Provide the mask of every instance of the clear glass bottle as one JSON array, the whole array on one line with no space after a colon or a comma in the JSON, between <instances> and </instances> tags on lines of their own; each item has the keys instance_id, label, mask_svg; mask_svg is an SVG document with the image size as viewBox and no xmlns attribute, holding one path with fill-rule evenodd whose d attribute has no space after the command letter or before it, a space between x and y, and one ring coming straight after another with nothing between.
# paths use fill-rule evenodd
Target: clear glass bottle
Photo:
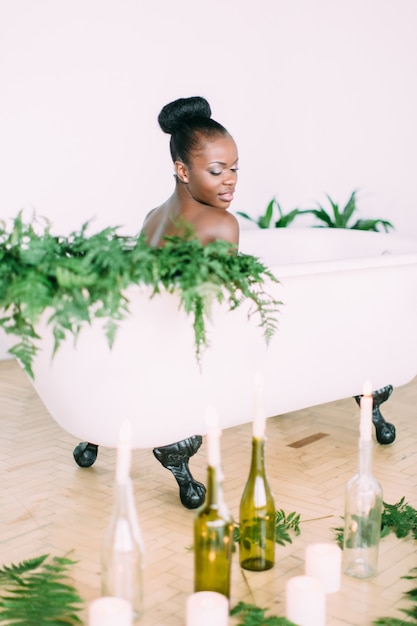
<instances>
[{"instance_id":1,"label":"clear glass bottle","mask_svg":"<svg viewBox=\"0 0 417 626\"><path fill-rule=\"evenodd\" d=\"M130 447L121 442L118 451L118 463L116 473L113 514L103 540L101 560L101 592L103 596L113 596L122 598L130 602L132 607L134 620L138 619L143 611L143 544L134 499L133 486L129 475L130 465Z\"/></svg>"},{"instance_id":2,"label":"clear glass bottle","mask_svg":"<svg viewBox=\"0 0 417 626\"><path fill-rule=\"evenodd\" d=\"M252 455L249 476L240 503L239 530L239 557L241 567L248 570L263 571L272 568L275 561L275 503L266 474L264 456L265 438L253 436L252 443Z\"/></svg>"},{"instance_id":3,"label":"clear glass bottle","mask_svg":"<svg viewBox=\"0 0 417 626\"><path fill-rule=\"evenodd\" d=\"M213 591L223 594L230 599L230 581L233 543L233 520L224 500L222 484L223 478L220 461L220 430L218 429L216 416L212 415L213 420L206 416L206 421L209 427L207 435L208 455L207 488L205 503L197 512L194 523L194 591Z\"/></svg>"},{"instance_id":4,"label":"clear glass bottle","mask_svg":"<svg viewBox=\"0 0 417 626\"><path fill-rule=\"evenodd\" d=\"M345 504L343 558L343 572L351 576L365 579L377 575L379 545L381 530L381 519L383 507L383 496L381 486L372 474L372 453L373 443L371 434L372 424L372 396L370 391L361 397L361 417L359 445L358 473L349 480L346 487Z\"/></svg>"}]
</instances>

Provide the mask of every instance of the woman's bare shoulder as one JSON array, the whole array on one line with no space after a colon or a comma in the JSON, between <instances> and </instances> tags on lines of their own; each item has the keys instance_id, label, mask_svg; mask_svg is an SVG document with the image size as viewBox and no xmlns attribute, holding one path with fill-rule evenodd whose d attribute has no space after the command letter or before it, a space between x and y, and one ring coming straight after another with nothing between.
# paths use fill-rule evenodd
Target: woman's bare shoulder
<instances>
[{"instance_id":1,"label":"woman's bare shoulder","mask_svg":"<svg viewBox=\"0 0 417 626\"><path fill-rule=\"evenodd\" d=\"M236 217L227 211L221 210L217 211L212 209L208 211L205 211L197 222L195 226L196 235L204 244L219 239L238 245L239 241L239 225Z\"/></svg>"},{"instance_id":2,"label":"woman's bare shoulder","mask_svg":"<svg viewBox=\"0 0 417 626\"><path fill-rule=\"evenodd\" d=\"M146 214L144 219L143 224L145 224L153 217L157 214L158 210L161 207L155 207Z\"/></svg>"}]
</instances>

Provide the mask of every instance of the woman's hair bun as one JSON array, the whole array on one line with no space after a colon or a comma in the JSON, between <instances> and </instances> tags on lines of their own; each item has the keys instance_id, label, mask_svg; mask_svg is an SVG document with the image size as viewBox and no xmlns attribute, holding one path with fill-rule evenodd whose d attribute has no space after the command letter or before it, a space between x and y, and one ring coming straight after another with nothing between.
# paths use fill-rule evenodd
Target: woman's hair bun
<instances>
[{"instance_id":1,"label":"woman's hair bun","mask_svg":"<svg viewBox=\"0 0 417 626\"><path fill-rule=\"evenodd\" d=\"M171 134L176 131L181 124L189 119L197 117L210 118L211 116L211 109L209 103L205 98L198 96L193 96L195 97L181 98L176 100L164 106L161 111L158 117L158 121L161 128L165 133Z\"/></svg>"}]
</instances>

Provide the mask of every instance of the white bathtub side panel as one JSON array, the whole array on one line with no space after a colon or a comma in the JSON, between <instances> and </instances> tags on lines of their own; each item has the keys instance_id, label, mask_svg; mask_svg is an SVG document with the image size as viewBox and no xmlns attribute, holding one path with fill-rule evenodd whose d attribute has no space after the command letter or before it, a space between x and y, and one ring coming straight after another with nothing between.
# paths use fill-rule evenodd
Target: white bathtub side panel
<instances>
[{"instance_id":1,"label":"white bathtub side panel","mask_svg":"<svg viewBox=\"0 0 417 626\"><path fill-rule=\"evenodd\" d=\"M222 324L216 324L216 332L211 333L212 345L204 357L201 372L195 360L193 334L190 319L178 311L178 298L166 294L150 301L144 295L131 301L132 315L122 323L112 351L108 347L98 323L80 333L75 350L72 338L65 342L51 362L52 338L43 342L43 350L34 363L35 378L34 385L49 412L62 427L80 440L113 447L117 444L120 425L126 417L133 423L133 446L145 448L167 444L192 435L205 432L204 414L207 404L216 407L222 428L251 420L252 413L252 391L255 372L260 369L265 345L258 328L247 321L247 311L242 309L226 315L220 313Z\"/></svg>"},{"instance_id":2,"label":"white bathtub side panel","mask_svg":"<svg viewBox=\"0 0 417 626\"><path fill-rule=\"evenodd\" d=\"M153 447L205 432L204 409L209 403L216 407L223 428L250 421L253 414L253 384L255 373L261 369L265 376L265 399L267 416L272 416L361 393L364 380L369 379L375 389L390 384L398 386L406 383L417 374L417 334L414 329L417 312L417 266L408 266L304 276L289 276L276 288L276 296L284 302L278 332L266 351L261 332L254 321L247 321L247 309L226 313L220 308L215 311L210 332L211 346L204 358L202 375L194 360L193 333L189 319L177 312L178 298L167 294L150 301L143 294L132 300L132 315L122 324L112 352L108 349L101 329L96 326L83 331L74 350L72 338L62 346L51 364L51 342L44 347L35 364L35 386L41 398L56 421L76 438L111 447L116 446L121 422L128 417L133 421L134 447Z\"/></svg>"},{"instance_id":3,"label":"white bathtub side panel","mask_svg":"<svg viewBox=\"0 0 417 626\"><path fill-rule=\"evenodd\" d=\"M386 268L382 271L372 269L333 274L333 281L326 274L303 277L290 277L282 284L282 298L285 302L279 332L274 339L268 352L265 366L267 386L267 411L269 415L287 412L362 393L363 382L369 378L375 390L389 384L399 386L411 380L417 373L417 334L415 330L417 307L417 266L409 266L401 268Z\"/></svg>"}]
</instances>

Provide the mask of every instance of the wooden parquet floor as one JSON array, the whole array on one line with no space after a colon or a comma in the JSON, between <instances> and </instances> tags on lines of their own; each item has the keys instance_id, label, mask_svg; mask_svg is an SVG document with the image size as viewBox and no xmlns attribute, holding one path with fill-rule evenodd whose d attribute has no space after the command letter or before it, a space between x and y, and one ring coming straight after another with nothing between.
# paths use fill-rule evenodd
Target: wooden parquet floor
<instances>
[{"instance_id":1,"label":"wooden parquet floor","mask_svg":"<svg viewBox=\"0 0 417 626\"><path fill-rule=\"evenodd\" d=\"M102 537L111 515L115 450L100 449L97 461L91 468L83 469L75 464L71 453L78 442L60 428L47 412L28 380L14 360L0 361L0 411L1 429L0 464L2 479L0 495L0 538L2 564L8 564L45 553L61 556L70 551L77 562L73 572L75 583L86 603L99 596L100 581L99 555ZM272 418L267 421L267 467L277 506L287 513L294 511L301 514L301 534L285 547L277 546L275 569L262 573L242 572L234 558L231 606L241 600L269 608L272 614L285 616L284 592L286 581L292 576L304 573L304 550L308 543L334 540L333 528L342 522L345 482L355 473L357 460L358 407L352 398ZM171 474L155 460L151 450L135 450L133 456L132 475L135 487L135 497L146 548L144 577L145 591L145 612L140 622L144 626L179 626L184 624L186 596L193 592L193 555L188 549L192 543L193 512L183 508L179 501L177 485ZM413 584L401 578L417 565L415 540L389 536L381 540L379 575L370 581L361 581L342 576L342 590L327 597L327 626L365 626L382 616L404 617L400 610L408 604L403 594ZM417 429L415 423L417 384L416 379L395 391L382 409L384 417L396 425L398 437L393 445L374 447L374 473L382 485L385 502L394 503L404 496L411 505L417 507ZM250 458L250 424L223 431L222 450L226 500L236 519ZM190 465L197 480L205 481L206 450L204 444Z\"/></svg>"}]
</instances>

